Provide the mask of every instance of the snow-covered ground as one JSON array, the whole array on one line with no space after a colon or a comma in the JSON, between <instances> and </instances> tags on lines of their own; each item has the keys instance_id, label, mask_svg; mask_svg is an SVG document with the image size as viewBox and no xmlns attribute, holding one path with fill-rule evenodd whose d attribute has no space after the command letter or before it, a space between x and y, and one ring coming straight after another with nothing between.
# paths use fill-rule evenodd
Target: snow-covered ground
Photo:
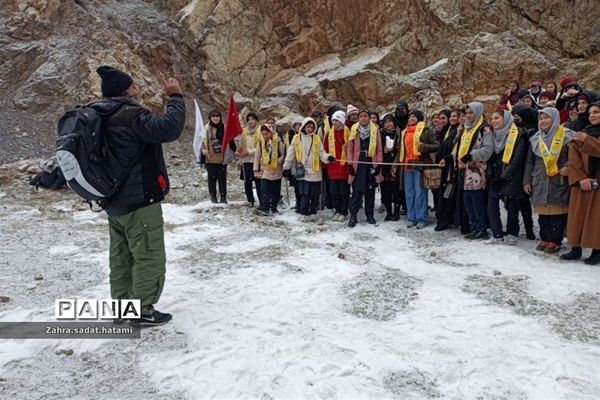
<instances>
[{"instance_id":1,"label":"snow-covered ground","mask_svg":"<svg viewBox=\"0 0 600 400\"><path fill-rule=\"evenodd\" d=\"M303 222L289 209L274 218L257 217L238 201L225 207L191 199L184 204L164 203L168 262L166 286L157 308L174 314L172 324L144 330L140 340L0 340L0 398L5 399L324 399L396 398L401 399L599 399L600 389L600 268L533 254L534 242L523 240L518 247L495 247L463 240L456 230L436 234L431 227L419 232L405 227L405 221L368 226L363 221L355 230L326 219L324 225ZM25 203L5 196L0 204L0 295L10 296L10 302L0 304L0 321L52 320L55 298L104 298L109 295L107 257L108 232L105 215L77 210L77 199L67 196L41 195ZM42 273L43 280L32 279Z\"/></svg>"}]
</instances>

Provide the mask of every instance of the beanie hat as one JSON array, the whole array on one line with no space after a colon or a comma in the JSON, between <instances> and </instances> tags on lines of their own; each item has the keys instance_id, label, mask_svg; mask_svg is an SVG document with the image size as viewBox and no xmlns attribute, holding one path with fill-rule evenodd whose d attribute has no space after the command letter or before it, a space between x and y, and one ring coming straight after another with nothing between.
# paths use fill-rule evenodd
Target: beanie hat
<instances>
[{"instance_id":1,"label":"beanie hat","mask_svg":"<svg viewBox=\"0 0 600 400\"><path fill-rule=\"evenodd\" d=\"M570 83L575 82L575 79L571 76L564 76L560 81L560 87L564 89L566 85Z\"/></svg>"},{"instance_id":2,"label":"beanie hat","mask_svg":"<svg viewBox=\"0 0 600 400\"><path fill-rule=\"evenodd\" d=\"M98 67L96 71L101 78L101 89L103 97L118 97L123 95L126 90L130 87L134 80L127 74L115 68L104 65L102 66Z\"/></svg>"},{"instance_id":3,"label":"beanie hat","mask_svg":"<svg viewBox=\"0 0 600 400\"><path fill-rule=\"evenodd\" d=\"M580 86L575 82L574 81L566 84L566 85L562 87L564 91L570 88L574 88L578 90L581 90Z\"/></svg>"},{"instance_id":4,"label":"beanie hat","mask_svg":"<svg viewBox=\"0 0 600 400\"><path fill-rule=\"evenodd\" d=\"M554 99L554 97L555 97L553 93L546 91L544 91L540 93L539 98L545 97L549 99Z\"/></svg>"},{"instance_id":5,"label":"beanie hat","mask_svg":"<svg viewBox=\"0 0 600 400\"><path fill-rule=\"evenodd\" d=\"M345 125L346 119L346 114L342 111L336 111L332 116L331 120L333 121L335 120L339 121L342 125Z\"/></svg>"},{"instance_id":6,"label":"beanie hat","mask_svg":"<svg viewBox=\"0 0 600 400\"><path fill-rule=\"evenodd\" d=\"M346 116L347 117L352 114L357 113L359 112L358 108L351 104L350 103L347 107Z\"/></svg>"}]
</instances>

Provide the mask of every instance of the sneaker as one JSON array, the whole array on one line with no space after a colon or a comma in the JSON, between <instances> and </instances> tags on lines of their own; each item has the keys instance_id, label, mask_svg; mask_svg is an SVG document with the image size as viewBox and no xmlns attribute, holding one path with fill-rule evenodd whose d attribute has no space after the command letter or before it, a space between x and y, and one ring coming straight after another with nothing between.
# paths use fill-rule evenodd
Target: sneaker
<instances>
[{"instance_id":1,"label":"sneaker","mask_svg":"<svg viewBox=\"0 0 600 400\"><path fill-rule=\"evenodd\" d=\"M407 228L411 228L417 226L417 223L415 222L410 222L410 220L407 224Z\"/></svg>"},{"instance_id":2,"label":"sneaker","mask_svg":"<svg viewBox=\"0 0 600 400\"><path fill-rule=\"evenodd\" d=\"M271 211L272 214L278 214L279 212L280 211L276 208L273 208Z\"/></svg>"},{"instance_id":3,"label":"sneaker","mask_svg":"<svg viewBox=\"0 0 600 400\"><path fill-rule=\"evenodd\" d=\"M468 240L472 240L474 237L476 233L472 231L473 232L469 232L463 235L464 239Z\"/></svg>"},{"instance_id":4,"label":"sneaker","mask_svg":"<svg viewBox=\"0 0 600 400\"><path fill-rule=\"evenodd\" d=\"M582 248L580 247L572 247L572 249L567 253L561 255L560 258L563 260L568 260L566 261L573 260L579 260L582 256Z\"/></svg>"},{"instance_id":5,"label":"sneaker","mask_svg":"<svg viewBox=\"0 0 600 400\"><path fill-rule=\"evenodd\" d=\"M393 217L391 213L387 213L384 219L384 221L388 222L392 220Z\"/></svg>"},{"instance_id":6,"label":"sneaker","mask_svg":"<svg viewBox=\"0 0 600 400\"><path fill-rule=\"evenodd\" d=\"M331 220L334 221L338 221L338 218L340 214L336 213L332 216Z\"/></svg>"},{"instance_id":7,"label":"sneaker","mask_svg":"<svg viewBox=\"0 0 600 400\"><path fill-rule=\"evenodd\" d=\"M339 222L344 222L346 218L346 216L341 214L339 214L337 220Z\"/></svg>"},{"instance_id":8,"label":"sneaker","mask_svg":"<svg viewBox=\"0 0 600 400\"><path fill-rule=\"evenodd\" d=\"M546 254L555 254L559 252L561 248L562 247L558 244L553 242L549 242L544 250L545 255Z\"/></svg>"},{"instance_id":9,"label":"sneaker","mask_svg":"<svg viewBox=\"0 0 600 400\"><path fill-rule=\"evenodd\" d=\"M594 249L589 257L584 260L584 263L588 265L596 265L600 264L600 250Z\"/></svg>"},{"instance_id":10,"label":"sneaker","mask_svg":"<svg viewBox=\"0 0 600 400\"><path fill-rule=\"evenodd\" d=\"M416 229L420 230L426 228L428 225L424 223L420 222L416 225Z\"/></svg>"},{"instance_id":11,"label":"sneaker","mask_svg":"<svg viewBox=\"0 0 600 400\"><path fill-rule=\"evenodd\" d=\"M484 243L487 244L495 245L498 244L502 244L505 242L504 237L500 237L496 238L497 237L493 237L490 239L485 241Z\"/></svg>"},{"instance_id":12,"label":"sneaker","mask_svg":"<svg viewBox=\"0 0 600 400\"><path fill-rule=\"evenodd\" d=\"M224 204L228 204L226 198L226 196L222 195L220 197L219 203Z\"/></svg>"},{"instance_id":13,"label":"sneaker","mask_svg":"<svg viewBox=\"0 0 600 400\"><path fill-rule=\"evenodd\" d=\"M172 315L167 313L162 313L156 310L155 310L150 314L142 314L140 319L131 319L129 324L140 326L156 326L163 325L167 323L172 319Z\"/></svg>"},{"instance_id":14,"label":"sneaker","mask_svg":"<svg viewBox=\"0 0 600 400\"><path fill-rule=\"evenodd\" d=\"M376 223L376 221L373 216L368 216L367 218L367 222L368 224L375 225Z\"/></svg>"},{"instance_id":15,"label":"sneaker","mask_svg":"<svg viewBox=\"0 0 600 400\"><path fill-rule=\"evenodd\" d=\"M540 241L536 248L536 251L540 251L543 252L546 248L548 246L548 242L542 241Z\"/></svg>"},{"instance_id":16,"label":"sneaker","mask_svg":"<svg viewBox=\"0 0 600 400\"><path fill-rule=\"evenodd\" d=\"M505 238L505 243L508 245L517 245L518 243L518 238L512 235L507 235Z\"/></svg>"},{"instance_id":17,"label":"sneaker","mask_svg":"<svg viewBox=\"0 0 600 400\"><path fill-rule=\"evenodd\" d=\"M269 216L269 211L264 209L258 208L255 210L255 214L263 216Z\"/></svg>"}]
</instances>

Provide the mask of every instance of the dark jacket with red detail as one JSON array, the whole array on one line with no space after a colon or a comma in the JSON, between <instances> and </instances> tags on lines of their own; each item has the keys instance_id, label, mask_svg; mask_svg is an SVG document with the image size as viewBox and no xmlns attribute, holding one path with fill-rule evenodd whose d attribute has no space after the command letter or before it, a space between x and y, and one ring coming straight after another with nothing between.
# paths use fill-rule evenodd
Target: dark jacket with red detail
<instances>
[{"instance_id":1,"label":"dark jacket with red detail","mask_svg":"<svg viewBox=\"0 0 600 400\"><path fill-rule=\"evenodd\" d=\"M103 114L110 115L103 120L103 125L107 148L122 169L126 168L136 159L127 177L115 195L109 199L105 209L110 216L123 215L154 203L162 201L169 190L169 182L161 143L175 141L180 137L184 126L186 110L184 101L181 95L174 95L169 98L164 115L155 114L144 108L136 101L130 98L107 98L96 104L94 108L101 108Z\"/></svg>"}]
</instances>

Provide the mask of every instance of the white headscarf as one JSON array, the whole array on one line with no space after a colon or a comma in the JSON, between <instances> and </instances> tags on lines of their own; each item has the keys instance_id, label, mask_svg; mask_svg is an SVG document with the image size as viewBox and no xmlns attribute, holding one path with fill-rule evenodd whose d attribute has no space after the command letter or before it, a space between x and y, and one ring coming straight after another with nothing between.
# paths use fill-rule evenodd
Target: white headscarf
<instances>
[{"instance_id":1,"label":"white headscarf","mask_svg":"<svg viewBox=\"0 0 600 400\"><path fill-rule=\"evenodd\" d=\"M540 157L543 157L539 145L539 141L540 135L547 147L550 147L555 134L558 129L560 125L560 116L559 112L556 108L552 107L546 107L539 111L540 114L543 113L549 116L552 120L552 124L550 128L547 132L542 130L538 122L538 129L537 133L533 135L530 139L530 141L534 154ZM564 144L568 143L572 139L573 131L569 129L565 129L565 137Z\"/></svg>"},{"instance_id":2,"label":"white headscarf","mask_svg":"<svg viewBox=\"0 0 600 400\"><path fill-rule=\"evenodd\" d=\"M504 120L503 126L498 129L494 130L494 136L495 140L494 149L496 154L498 154L504 150L508 136L508 132L514 122L514 118L510 112L506 110L502 110L503 116L503 122Z\"/></svg>"},{"instance_id":3,"label":"white headscarf","mask_svg":"<svg viewBox=\"0 0 600 400\"><path fill-rule=\"evenodd\" d=\"M483 115L484 111L484 107L482 103L478 102L470 102L466 107L472 109L475 115L475 119L471 122L465 121L465 128L467 129L471 129L480 117Z\"/></svg>"}]
</instances>

